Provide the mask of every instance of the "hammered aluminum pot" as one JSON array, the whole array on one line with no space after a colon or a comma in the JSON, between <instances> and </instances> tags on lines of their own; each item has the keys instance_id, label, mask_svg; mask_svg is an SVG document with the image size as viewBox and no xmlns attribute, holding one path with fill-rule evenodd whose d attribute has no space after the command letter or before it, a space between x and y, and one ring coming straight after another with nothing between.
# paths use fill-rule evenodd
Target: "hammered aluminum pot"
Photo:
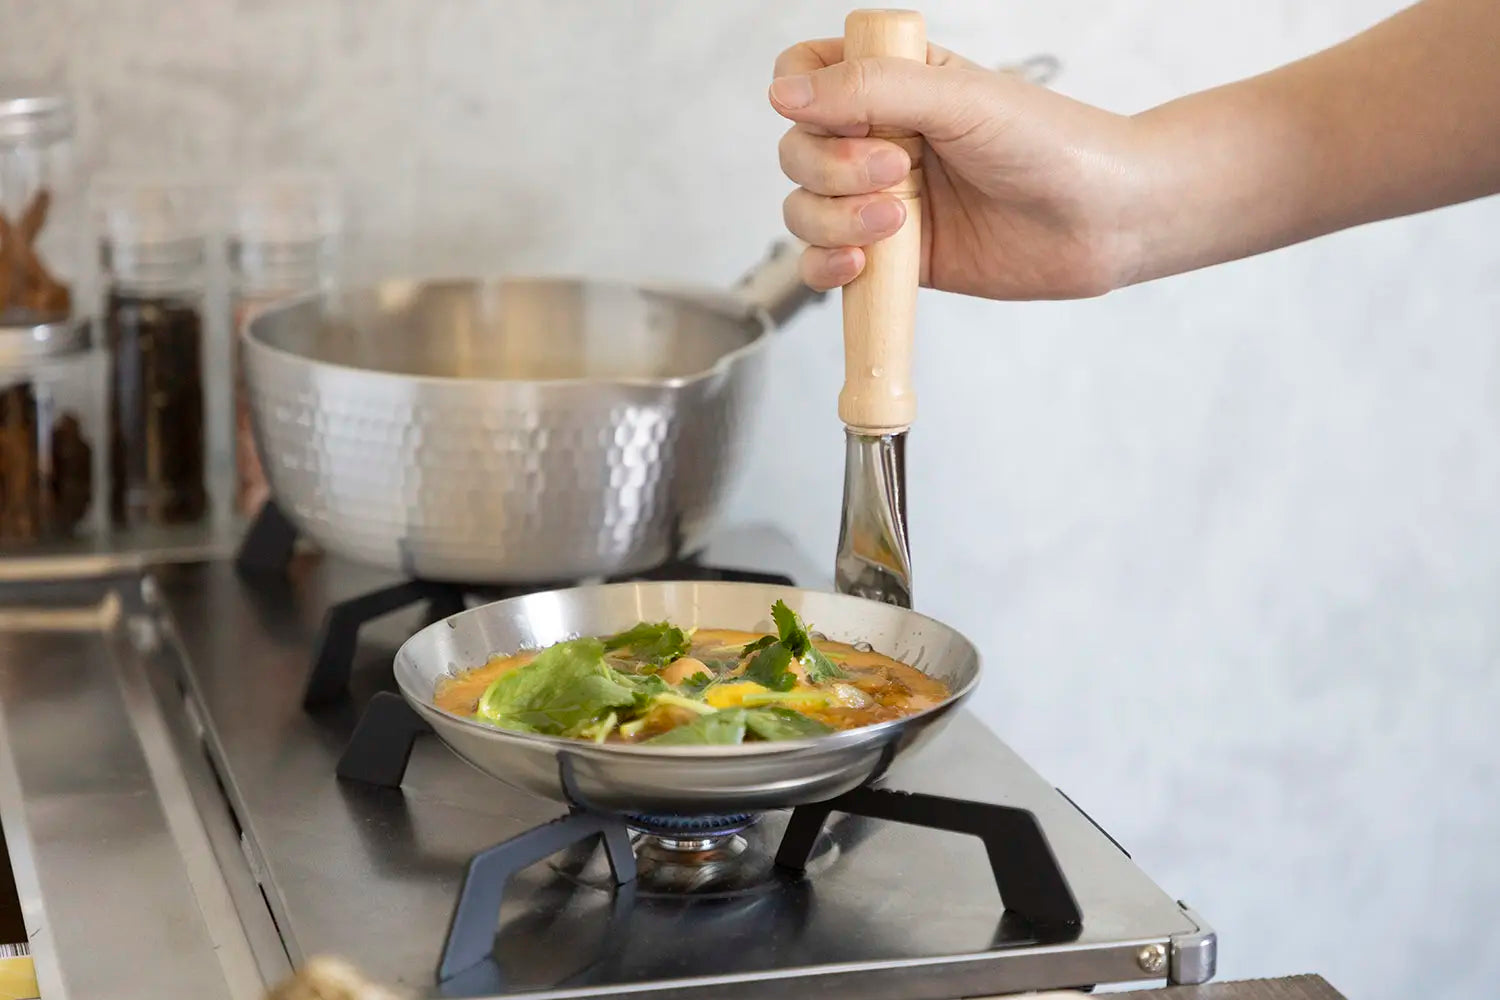
<instances>
[{"instance_id":1,"label":"hammered aluminum pot","mask_svg":"<svg viewBox=\"0 0 1500 1000\"><path fill-rule=\"evenodd\" d=\"M409 638L397 652L393 672L403 697L459 756L491 776L537 795L603 812L691 816L749 813L826 801L880 777L895 758L931 738L978 685L981 670L978 649L957 630L917 612L858 597L773 585L719 582L630 582L535 593L479 606L430 625ZM578 636L611 634L647 619L687 626L773 632L769 608L778 598L798 612L811 628L837 641L864 642L945 682L951 694L941 705L904 718L810 739L721 746L667 746L607 744L507 731L435 707L434 686L443 676L483 664L494 655L543 646Z\"/></svg>"},{"instance_id":2,"label":"hammered aluminum pot","mask_svg":"<svg viewBox=\"0 0 1500 1000\"><path fill-rule=\"evenodd\" d=\"M562 278L386 282L372 287L289 300L254 316L242 335L243 364L255 438L273 496L292 523L327 552L425 579L473 584L604 579L645 570L698 547L713 527L740 468L763 384L768 334L816 296L797 277L797 244L781 244L733 291L657 288Z\"/></svg>"}]
</instances>

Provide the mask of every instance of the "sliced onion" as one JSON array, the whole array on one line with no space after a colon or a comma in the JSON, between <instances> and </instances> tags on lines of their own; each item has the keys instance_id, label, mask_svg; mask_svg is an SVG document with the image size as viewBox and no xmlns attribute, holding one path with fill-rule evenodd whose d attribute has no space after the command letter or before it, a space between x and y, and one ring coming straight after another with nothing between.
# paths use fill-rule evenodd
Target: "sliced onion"
<instances>
[{"instance_id":1,"label":"sliced onion","mask_svg":"<svg viewBox=\"0 0 1500 1000\"><path fill-rule=\"evenodd\" d=\"M847 707L857 709L869 707L872 703L871 698L863 691L852 685L841 683L836 683L831 686L832 694L839 703Z\"/></svg>"}]
</instances>

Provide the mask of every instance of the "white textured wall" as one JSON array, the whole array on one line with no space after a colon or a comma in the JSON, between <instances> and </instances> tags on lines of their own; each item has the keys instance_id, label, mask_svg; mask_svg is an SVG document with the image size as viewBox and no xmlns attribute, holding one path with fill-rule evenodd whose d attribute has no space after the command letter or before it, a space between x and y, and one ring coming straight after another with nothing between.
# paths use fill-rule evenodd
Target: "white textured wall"
<instances>
[{"instance_id":1,"label":"white textured wall","mask_svg":"<svg viewBox=\"0 0 1500 1000\"><path fill-rule=\"evenodd\" d=\"M911 442L912 515L920 606L963 627L988 651L990 675L976 706L994 727L1110 828L1159 881L1198 907L1221 930L1224 977L1320 970L1353 998L1463 1000L1494 995L1500 972L1500 748L1500 366L1500 202L1365 229L1261 259L1077 304L999 305L928 294L921 309L920 421ZM0 0L0 71L65 71L83 95L88 160L130 166L320 163L340 170L355 203L357 269L433 272L540 268L728 282L781 232L775 140L782 126L763 101L773 54L798 37L839 32L846 5L828 0L424 0ZM1390 13L1397 1L1059 0L1037 3L936 0L927 7L932 38L989 61L1052 50L1067 63L1060 90L1129 111L1298 56ZM767 410L755 486L737 500L739 514L782 520L814 551L832 553L842 451L833 405L840 374L836 302L795 322L776 349L780 380Z\"/></svg>"}]
</instances>

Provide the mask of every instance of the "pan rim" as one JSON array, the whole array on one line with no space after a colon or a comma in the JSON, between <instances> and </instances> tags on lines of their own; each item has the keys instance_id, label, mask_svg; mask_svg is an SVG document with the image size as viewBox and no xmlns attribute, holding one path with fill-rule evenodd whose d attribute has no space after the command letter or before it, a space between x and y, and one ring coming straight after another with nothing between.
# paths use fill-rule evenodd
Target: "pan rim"
<instances>
[{"instance_id":1,"label":"pan rim","mask_svg":"<svg viewBox=\"0 0 1500 1000\"><path fill-rule=\"evenodd\" d=\"M341 296L319 291L288 297L258 312L237 335L247 351L260 352L277 361L394 384L423 384L454 387L580 388L679 389L710 381L728 371L738 360L765 349L776 329L766 310L729 292L685 284L640 283L563 274L540 274L412 279L416 283L430 286L450 284L478 284L508 281L584 285L649 293L684 301L701 298L700 305L730 316L740 312L738 319L759 328L747 343L719 356L709 367L689 374L664 377L633 376L598 378L584 376L540 379L409 374L340 363L315 358L265 341L259 332L267 318L319 301L327 301ZM375 291L390 281L356 286L344 294Z\"/></svg>"},{"instance_id":2,"label":"pan rim","mask_svg":"<svg viewBox=\"0 0 1500 1000\"><path fill-rule=\"evenodd\" d=\"M511 731L463 717L436 706L431 691L422 696L412 691L402 670L393 671L403 698L422 715L435 716L490 739L525 746L546 746L578 753L585 757L685 760L741 759L816 752L875 741L886 734L911 726L915 721L953 711L972 694L983 678L983 659L977 647L957 629L929 615L912 609L896 608L950 633L967 648L975 666L972 674L963 685L938 704L911 715L817 737L723 745L689 746L649 746L645 744L597 744L577 739ZM766 583L727 581L664 580L660 581L626 581L554 588L489 602L433 622L409 637L397 650L392 663L399 664L419 637L460 617L508 603L567 594L587 594L649 586L687 585L720 589L754 589L782 593L795 592L880 607L893 607L870 599L830 591Z\"/></svg>"}]
</instances>

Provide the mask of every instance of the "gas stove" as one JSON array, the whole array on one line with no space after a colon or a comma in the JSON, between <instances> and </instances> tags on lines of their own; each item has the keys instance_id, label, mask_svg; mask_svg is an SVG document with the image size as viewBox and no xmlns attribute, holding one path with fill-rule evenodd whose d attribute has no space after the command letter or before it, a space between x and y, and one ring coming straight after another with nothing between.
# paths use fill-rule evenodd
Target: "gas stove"
<instances>
[{"instance_id":1,"label":"gas stove","mask_svg":"<svg viewBox=\"0 0 1500 1000\"><path fill-rule=\"evenodd\" d=\"M140 995L250 996L314 954L344 956L371 977L431 997L775 997L792 990L830 997L949 998L1151 982L1201 983L1214 975L1215 936L1198 916L1155 885L1112 839L965 710L930 744L898 762L879 786L813 809L712 819L595 816L515 791L468 766L430 736L394 693L393 649L432 616L493 595L399 580L328 556L243 562L225 559L0 592L0 605L31 608L0 635L0 814L22 886L34 895L38 974L73 984L104 979L110 960L137 967L154 947L174 973L142 982ZM773 528L727 530L701 555L664 573L785 575L803 586L828 586L827 576ZM131 845L106 882L88 883L84 874L123 842ZM99 833L85 845L57 832L63 818ZM169 921L171 945L141 922ZM83 933L110 926L105 946Z\"/></svg>"}]
</instances>

